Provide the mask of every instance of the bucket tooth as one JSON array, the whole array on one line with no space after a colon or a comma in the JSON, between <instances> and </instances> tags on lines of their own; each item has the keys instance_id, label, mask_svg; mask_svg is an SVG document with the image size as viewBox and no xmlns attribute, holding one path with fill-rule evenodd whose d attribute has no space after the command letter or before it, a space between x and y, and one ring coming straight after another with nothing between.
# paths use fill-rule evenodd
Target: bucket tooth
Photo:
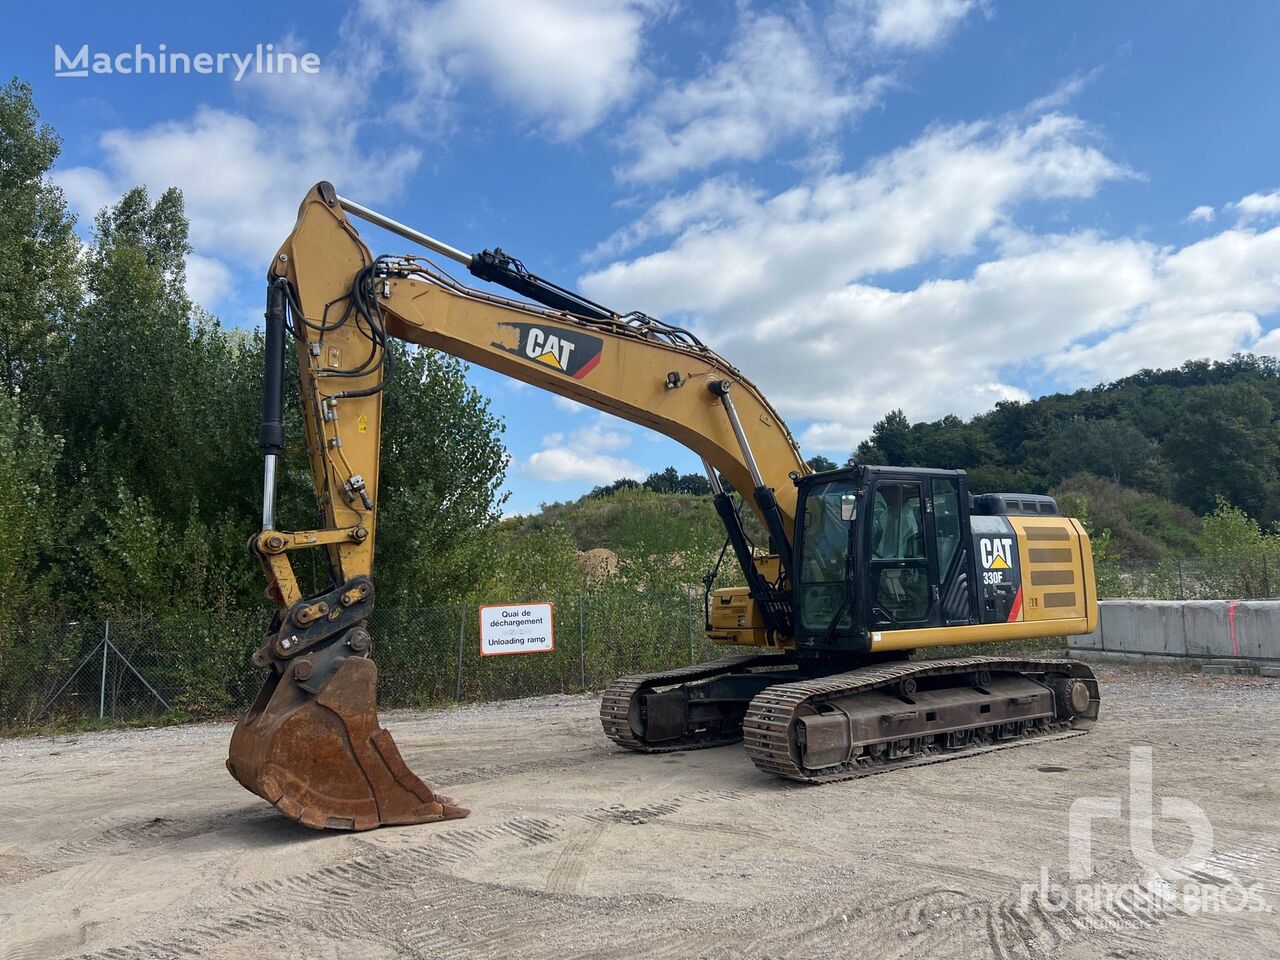
<instances>
[{"instance_id":1,"label":"bucket tooth","mask_svg":"<svg viewBox=\"0 0 1280 960\"><path fill-rule=\"evenodd\" d=\"M311 663L301 678L297 662L288 663L281 674L273 669L249 713L237 724L231 740L227 767L234 778L249 790L267 800L288 817L315 829L369 830L380 826L414 824L461 818L470 812L451 799L439 794L409 770L389 732L379 726L376 708L377 666L365 656L333 657L331 672L321 679L311 675Z\"/></svg>"}]
</instances>

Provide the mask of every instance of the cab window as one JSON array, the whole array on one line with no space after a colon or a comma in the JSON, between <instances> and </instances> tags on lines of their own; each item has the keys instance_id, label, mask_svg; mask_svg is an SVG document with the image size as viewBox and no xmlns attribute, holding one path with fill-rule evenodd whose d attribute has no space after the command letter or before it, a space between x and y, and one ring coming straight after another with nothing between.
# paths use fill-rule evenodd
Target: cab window
<instances>
[{"instance_id":1,"label":"cab window","mask_svg":"<svg viewBox=\"0 0 1280 960\"><path fill-rule=\"evenodd\" d=\"M872 597L881 614L877 622L889 626L915 623L927 618L930 604L929 578L926 551L922 489L919 482L889 482L877 483L872 504L871 563Z\"/></svg>"},{"instance_id":2,"label":"cab window","mask_svg":"<svg viewBox=\"0 0 1280 960\"><path fill-rule=\"evenodd\" d=\"M925 557L920 487L918 483L882 483L877 485L873 507L872 560L898 559L921 559Z\"/></svg>"}]
</instances>

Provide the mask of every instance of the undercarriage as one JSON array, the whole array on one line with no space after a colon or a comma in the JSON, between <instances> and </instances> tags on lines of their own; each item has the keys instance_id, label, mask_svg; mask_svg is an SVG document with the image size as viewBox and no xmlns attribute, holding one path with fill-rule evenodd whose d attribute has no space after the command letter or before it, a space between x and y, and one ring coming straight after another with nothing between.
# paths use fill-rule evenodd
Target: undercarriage
<instances>
[{"instance_id":1,"label":"undercarriage","mask_svg":"<svg viewBox=\"0 0 1280 960\"><path fill-rule=\"evenodd\" d=\"M754 763L763 771L792 780L815 783L856 778L904 766L953 759L1044 739L1080 735L1097 719L1100 704L1097 681L1089 667L1073 660L978 657L867 662L849 670L849 664L797 659L787 655L729 657L698 666L618 679L605 693L600 713L605 732L617 744L640 752L662 752L718 746L742 740Z\"/></svg>"}]
</instances>

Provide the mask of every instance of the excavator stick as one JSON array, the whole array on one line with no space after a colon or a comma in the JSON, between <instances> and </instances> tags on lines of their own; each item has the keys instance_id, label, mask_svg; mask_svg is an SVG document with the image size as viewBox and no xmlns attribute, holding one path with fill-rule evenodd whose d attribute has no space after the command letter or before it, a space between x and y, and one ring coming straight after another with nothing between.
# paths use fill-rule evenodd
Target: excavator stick
<instances>
[{"instance_id":1,"label":"excavator stick","mask_svg":"<svg viewBox=\"0 0 1280 960\"><path fill-rule=\"evenodd\" d=\"M258 437L264 456L263 531L249 541L249 550L262 564L278 612L264 643L254 654L253 664L269 671L252 707L236 727L229 746L228 771L245 788L276 806L285 815L311 828L359 830L462 818L470 812L436 792L408 768L389 732L379 725L376 707L378 669L370 658L372 639L367 627L374 600L374 586L367 572L371 564L378 450L378 405L382 379L380 366L356 380L346 398L353 441L339 461L360 463L369 480L349 470L341 479L331 474L337 467L320 452L340 449L339 414L321 416L307 407L308 439L320 501L328 504L327 530L287 533L275 529L276 467L284 448L283 397L284 353L290 295L288 280L276 277L268 287L262 421ZM304 599L286 553L292 548L331 546L330 571L339 585L320 595ZM321 392L314 354L303 340L300 345L301 395L314 398ZM300 314L292 328L296 338L311 329ZM349 344L335 334L329 348L338 353ZM344 503L342 519L333 514Z\"/></svg>"},{"instance_id":2,"label":"excavator stick","mask_svg":"<svg viewBox=\"0 0 1280 960\"><path fill-rule=\"evenodd\" d=\"M329 608L327 599L301 604L255 655L255 663L270 665L270 672L248 714L236 725L226 763L231 775L247 789L272 803L285 815L311 828L358 830L461 818L470 812L435 791L409 770L389 732L380 727L376 711L377 667L368 657L370 638L362 618L372 598L372 586L365 580L336 593L338 616L321 618L314 628L297 628L297 610Z\"/></svg>"}]
</instances>

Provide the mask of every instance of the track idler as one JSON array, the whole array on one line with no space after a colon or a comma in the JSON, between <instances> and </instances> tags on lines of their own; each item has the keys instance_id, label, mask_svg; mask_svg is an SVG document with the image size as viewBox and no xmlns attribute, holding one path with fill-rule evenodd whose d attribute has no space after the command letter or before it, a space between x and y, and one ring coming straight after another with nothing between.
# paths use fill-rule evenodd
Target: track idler
<instances>
[{"instance_id":1,"label":"track idler","mask_svg":"<svg viewBox=\"0 0 1280 960\"><path fill-rule=\"evenodd\" d=\"M389 732L380 727L376 711L377 667L369 657L371 641L365 622L372 604L373 588L367 578L356 578L332 593L296 604L254 657L255 664L271 670L248 714L237 724L230 745L227 769L245 788L267 800L288 817L315 829L367 830L381 826L423 823L464 817L470 812L438 793L409 770Z\"/></svg>"}]
</instances>

